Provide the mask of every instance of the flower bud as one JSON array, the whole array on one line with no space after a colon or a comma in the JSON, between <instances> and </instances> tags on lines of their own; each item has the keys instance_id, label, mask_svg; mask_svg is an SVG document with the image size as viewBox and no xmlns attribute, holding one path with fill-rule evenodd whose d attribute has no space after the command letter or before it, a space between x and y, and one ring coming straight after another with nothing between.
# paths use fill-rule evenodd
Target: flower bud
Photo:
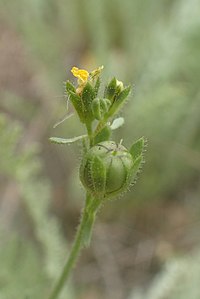
<instances>
[{"instance_id":1,"label":"flower bud","mask_svg":"<svg viewBox=\"0 0 200 299\"><path fill-rule=\"evenodd\" d=\"M131 153L121 144L117 144L112 141L104 141L94 146L89 150L84 158L83 158L80 169L80 179L85 188L94 196L103 198L118 195L122 192L129 186L132 175L132 171L134 163Z\"/></svg>"},{"instance_id":2,"label":"flower bud","mask_svg":"<svg viewBox=\"0 0 200 299\"><path fill-rule=\"evenodd\" d=\"M105 89L104 96L104 97L108 99L109 99L112 103L114 99L122 90L123 92L124 87L123 82L118 80L115 78L113 78L108 84Z\"/></svg>"},{"instance_id":3,"label":"flower bud","mask_svg":"<svg viewBox=\"0 0 200 299\"><path fill-rule=\"evenodd\" d=\"M117 83L117 79L115 78L113 78L108 84L105 89L104 93L104 97L108 99L112 102L114 97L116 93Z\"/></svg>"},{"instance_id":4,"label":"flower bud","mask_svg":"<svg viewBox=\"0 0 200 299\"><path fill-rule=\"evenodd\" d=\"M94 117L98 120L102 119L105 114L106 113L107 113L111 104L111 103L108 99L100 98L95 98L92 103L92 112Z\"/></svg>"},{"instance_id":5,"label":"flower bud","mask_svg":"<svg viewBox=\"0 0 200 299\"><path fill-rule=\"evenodd\" d=\"M119 93L124 89L124 86L122 81L116 80L116 92Z\"/></svg>"}]
</instances>

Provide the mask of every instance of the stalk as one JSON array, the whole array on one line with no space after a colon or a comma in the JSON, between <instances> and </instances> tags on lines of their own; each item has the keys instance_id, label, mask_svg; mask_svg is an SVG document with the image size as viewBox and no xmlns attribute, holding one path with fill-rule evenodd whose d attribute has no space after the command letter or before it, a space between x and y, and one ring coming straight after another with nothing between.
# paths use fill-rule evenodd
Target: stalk
<instances>
[{"instance_id":1,"label":"stalk","mask_svg":"<svg viewBox=\"0 0 200 299\"><path fill-rule=\"evenodd\" d=\"M86 203L86 204L84 208L79 226L72 246L71 251L61 274L49 297L49 299L57 299L64 286L64 285L67 281L70 275L70 273L73 268L74 267L81 250L85 245L85 231L87 228L87 234L90 233L91 235L91 230L93 225L94 224L87 220L89 220L89 215L87 209L87 204L90 200L90 196L88 195L87 194ZM90 227L88 227L88 223L90 223Z\"/></svg>"}]
</instances>

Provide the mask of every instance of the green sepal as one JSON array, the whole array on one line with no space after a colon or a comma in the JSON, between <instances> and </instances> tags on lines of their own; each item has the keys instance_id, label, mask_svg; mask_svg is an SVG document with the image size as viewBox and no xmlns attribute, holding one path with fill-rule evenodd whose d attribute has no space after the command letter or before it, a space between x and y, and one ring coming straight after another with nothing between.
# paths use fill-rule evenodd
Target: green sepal
<instances>
[{"instance_id":1,"label":"green sepal","mask_svg":"<svg viewBox=\"0 0 200 299\"><path fill-rule=\"evenodd\" d=\"M133 160L135 160L140 156L142 156L144 148L145 142L144 138L142 137L136 141L131 147L129 151L131 154L133 158Z\"/></svg>"},{"instance_id":2,"label":"green sepal","mask_svg":"<svg viewBox=\"0 0 200 299\"><path fill-rule=\"evenodd\" d=\"M87 84L84 86L81 97L82 99L83 106L85 118L85 122L88 122L89 119L90 121L94 119L91 109L91 104L93 100L95 97L95 91L91 84L88 81Z\"/></svg>"},{"instance_id":3,"label":"green sepal","mask_svg":"<svg viewBox=\"0 0 200 299\"><path fill-rule=\"evenodd\" d=\"M117 81L115 77L109 82L109 83L106 87L104 93L104 98L106 98L112 101L113 98L116 92Z\"/></svg>"},{"instance_id":4,"label":"green sepal","mask_svg":"<svg viewBox=\"0 0 200 299\"><path fill-rule=\"evenodd\" d=\"M97 156L93 156L91 163L90 171L91 171L90 175L91 181L92 179L93 191L95 196L101 195L105 193L106 177L106 169L101 159Z\"/></svg>"},{"instance_id":5,"label":"green sepal","mask_svg":"<svg viewBox=\"0 0 200 299\"><path fill-rule=\"evenodd\" d=\"M65 145L66 144L70 144L80 140L87 137L87 135L83 135L79 136L71 138L66 139L57 137L50 137L49 140L53 143Z\"/></svg>"},{"instance_id":6,"label":"green sepal","mask_svg":"<svg viewBox=\"0 0 200 299\"><path fill-rule=\"evenodd\" d=\"M130 92L131 88L131 86L128 86L124 88L119 94L115 96L114 101L109 111L108 112L108 117L112 116L117 113L122 106L125 102L125 101L127 98Z\"/></svg>"},{"instance_id":7,"label":"green sepal","mask_svg":"<svg viewBox=\"0 0 200 299\"><path fill-rule=\"evenodd\" d=\"M130 175L131 181L134 180L135 180L136 176L141 168L143 163L144 163L143 154L145 143L145 141L143 137L142 137L136 141L131 147L129 151L132 156L134 162Z\"/></svg>"},{"instance_id":8,"label":"green sepal","mask_svg":"<svg viewBox=\"0 0 200 299\"><path fill-rule=\"evenodd\" d=\"M69 94L71 92L75 93L76 91L75 87L70 81L66 81L66 92Z\"/></svg>"},{"instance_id":9,"label":"green sepal","mask_svg":"<svg viewBox=\"0 0 200 299\"><path fill-rule=\"evenodd\" d=\"M94 145L101 142L109 140L111 135L111 128L107 125L104 127L103 128L100 132L99 130L99 132L94 138Z\"/></svg>"},{"instance_id":10,"label":"green sepal","mask_svg":"<svg viewBox=\"0 0 200 299\"><path fill-rule=\"evenodd\" d=\"M137 160L135 160L132 168L129 175L129 179L130 181L134 181L139 170L140 170L142 166L143 158L141 154L140 156L135 159Z\"/></svg>"}]
</instances>

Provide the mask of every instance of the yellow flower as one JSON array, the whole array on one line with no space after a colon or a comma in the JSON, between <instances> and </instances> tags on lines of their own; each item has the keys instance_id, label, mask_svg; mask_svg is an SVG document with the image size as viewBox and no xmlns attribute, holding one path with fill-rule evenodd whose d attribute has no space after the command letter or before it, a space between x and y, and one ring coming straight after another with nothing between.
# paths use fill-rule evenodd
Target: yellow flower
<instances>
[{"instance_id":1,"label":"yellow flower","mask_svg":"<svg viewBox=\"0 0 200 299\"><path fill-rule=\"evenodd\" d=\"M77 68L78 67L73 67L71 70L72 74L77 78L78 78L78 82L80 86L81 85L87 82L89 75L89 74L86 70Z\"/></svg>"},{"instance_id":2,"label":"yellow flower","mask_svg":"<svg viewBox=\"0 0 200 299\"><path fill-rule=\"evenodd\" d=\"M92 81L97 78L100 74L103 68L103 66L101 66L90 73L87 71L83 69L80 69L76 67L73 67L71 70L72 74L78 79L78 86L76 90L76 93L79 95L81 95L82 92L84 87L88 81L88 80Z\"/></svg>"}]
</instances>

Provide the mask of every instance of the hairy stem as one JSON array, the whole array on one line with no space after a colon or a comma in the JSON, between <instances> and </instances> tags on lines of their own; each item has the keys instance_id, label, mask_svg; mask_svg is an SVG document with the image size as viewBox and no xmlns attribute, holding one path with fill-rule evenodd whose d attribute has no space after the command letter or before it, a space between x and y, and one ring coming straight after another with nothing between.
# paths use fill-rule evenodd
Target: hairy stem
<instances>
[{"instance_id":1,"label":"hairy stem","mask_svg":"<svg viewBox=\"0 0 200 299\"><path fill-rule=\"evenodd\" d=\"M92 130L92 126L91 122L88 122L87 124L86 122L86 126L89 139L90 143L90 147L92 147L93 143L93 138L92 134L93 134Z\"/></svg>"},{"instance_id":2,"label":"hairy stem","mask_svg":"<svg viewBox=\"0 0 200 299\"><path fill-rule=\"evenodd\" d=\"M90 195L87 194L86 203L82 216L81 221L78 228L73 245L72 246L71 251L66 263L60 276L50 296L49 295L49 299L57 299L64 286L64 285L67 281L70 275L70 273L74 266L76 262L81 250L85 245L85 230L91 230L93 226L91 222L91 226L92 227L88 228L89 218L90 214L89 216L87 209L87 204L90 200L91 199ZM89 245L89 244L90 243L86 244Z\"/></svg>"}]
</instances>

